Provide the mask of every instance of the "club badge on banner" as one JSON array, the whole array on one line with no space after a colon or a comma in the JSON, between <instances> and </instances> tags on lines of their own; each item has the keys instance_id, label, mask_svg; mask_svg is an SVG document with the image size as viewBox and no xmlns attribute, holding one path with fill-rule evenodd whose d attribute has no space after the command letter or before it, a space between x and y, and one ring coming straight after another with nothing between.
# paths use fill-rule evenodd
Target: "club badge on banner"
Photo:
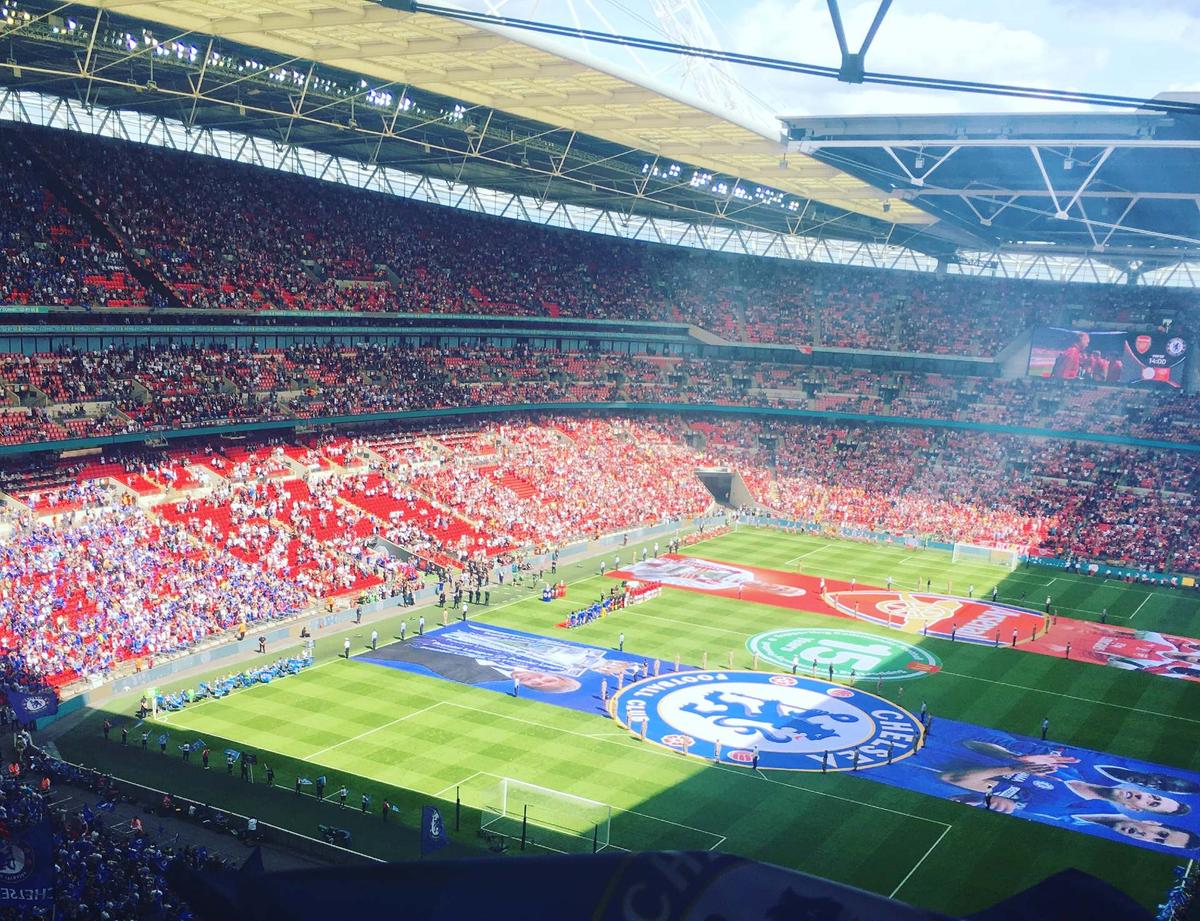
<instances>
[{"instance_id":1,"label":"club badge on banner","mask_svg":"<svg viewBox=\"0 0 1200 921\"><path fill-rule=\"evenodd\" d=\"M825 771L864 770L913 755L922 735L921 723L912 714L873 694L812 678L747 671L694 671L636 683L620 691L609 708L616 722L654 743L700 759L746 767L816 772Z\"/></svg>"}]
</instances>

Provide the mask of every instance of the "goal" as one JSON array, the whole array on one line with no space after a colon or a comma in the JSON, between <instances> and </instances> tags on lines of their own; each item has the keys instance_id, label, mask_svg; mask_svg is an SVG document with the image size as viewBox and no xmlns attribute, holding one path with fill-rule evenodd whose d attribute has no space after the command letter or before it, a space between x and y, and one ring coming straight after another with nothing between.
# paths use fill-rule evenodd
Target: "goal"
<instances>
[{"instance_id":1,"label":"goal","mask_svg":"<svg viewBox=\"0 0 1200 921\"><path fill-rule=\"evenodd\" d=\"M612 807L606 804L502 776L484 795L481 807L480 835L484 837L509 839L520 847L534 847L561 853L583 853L600 851L609 846Z\"/></svg>"},{"instance_id":2,"label":"goal","mask_svg":"<svg viewBox=\"0 0 1200 921\"><path fill-rule=\"evenodd\" d=\"M952 562L968 562L985 563L1004 567L1011 571L1016 569L1020 561L1022 549L1014 545L990 544L955 543L953 547Z\"/></svg>"}]
</instances>

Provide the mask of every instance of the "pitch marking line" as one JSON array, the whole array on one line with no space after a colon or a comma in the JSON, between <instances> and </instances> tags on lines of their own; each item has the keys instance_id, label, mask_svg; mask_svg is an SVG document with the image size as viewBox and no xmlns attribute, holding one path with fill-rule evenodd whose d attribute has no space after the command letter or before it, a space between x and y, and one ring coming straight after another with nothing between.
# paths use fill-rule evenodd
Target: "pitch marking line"
<instances>
[{"instance_id":1,"label":"pitch marking line","mask_svg":"<svg viewBox=\"0 0 1200 921\"><path fill-rule=\"evenodd\" d=\"M835 545L831 544L826 544L801 554L786 561L783 565L790 565L798 561L807 557L826 550L833 549Z\"/></svg>"},{"instance_id":2,"label":"pitch marking line","mask_svg":"<svg viewBox=\"0 0 1200 921\"><path fill-rule=\"evenodd\" d=\"M968 674L943 671L943 674L980 681L1019 690L1041 693L1056 697L1121 709L1140 714L1195 723L1200 723L1200 719L1192 718L1180 715L1163 713L1092 698L1086 698L1045 689L1020 685L998 680Z\"/></svg>"},{"instance_id":3,"label":"pitch marking line","mask_svg":"<svg viewBox=\"0 0 1200 921\"><path fill-rule=\"evenodd\" d=\"M761 781L788 787L794 790L831 798L861 806L948 828L947 823L883 806L772 779L760 773L756 775L735 767L711 763L708 768L734 774L746 778L756 777ZM452 702L445 702L450 706L482 713L494 718L504 719L584 738L592 738L586 734L552 725L499 713L493 710L479 708ZM696 762L682 760L680 755L661 748L641 748L632 742L632 736L626 736L624 742L613 739L598 738L593 741L619 745L626 751L640 751L646 754L673 759L676 763L697 766ZM693 830L716 837L717 834L700 829Z\"/></svg>"},{"instance_id":4,"label":"pitch marking line","mask_svg":"<svg viewBox=\"0 0 1200 921\"><path fill-rule=\"evenodd\" d=\"M888 898L895 898L898 893L930 855L938 846L952 827L952 825L947 825L935 842L916 863L890 894Z\"/></svg>"},{"instance_id":5,"label":"pitch marking line","mask_svg":"<svg viewBox=\"0 0 1200 921\"><path fill-rule=\"evenodd\" d=\"M442 701L438 701L423 708L380 725L347 739L302 757L301 760L308 761L348 743L356 741L413 717L427 712L446 703Z\"/></svg>"},{"instance_id":6,"label":"pitch marking line","mask_svg":"<svg viewBox=\"0 0 1200 921\"><path fill-rule=\"evenodd\" d=\"M451 790L466 784L475 778L482 775L489 776L496 776L483 771L476 771L460 781L453 783L430 795L436 799L442 799L443 795Z\"/></svg>"},{"instance_id":7,"label":"pitch marking line","mask_svg":"<svg viewBox=\"0 0 1200 921\"><path fill-rule=\"evenodd\" d=\"M1129 617L1128 619L1132 620L1146 603L1152 595L1148 594L1146 596Z\"/></svg>"}]
</instances>

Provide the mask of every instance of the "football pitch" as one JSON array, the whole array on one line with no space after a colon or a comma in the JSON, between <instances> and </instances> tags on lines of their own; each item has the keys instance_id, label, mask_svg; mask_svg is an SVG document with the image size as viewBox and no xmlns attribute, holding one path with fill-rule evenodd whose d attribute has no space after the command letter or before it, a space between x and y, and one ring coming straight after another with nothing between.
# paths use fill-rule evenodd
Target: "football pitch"
<instances>
[{"instance_id":1,"label":"football pitch","mask_svg":"<svg viewBox=\"0 0 1200 921\"><path fill-rule=\"evenodd\" d=\"M760 770L705 763L639 740L605 717L337 656L348 634L354 656L365 651L372 625L388 643L406 616L411 638L417 612L321 637L315 666L300 674L171 713L153 727L171 735L167 756L135 747L102 742L98 724L107 715L132 727L137 694L115 699L57 740L63 755L124 777L314 835L318 822L350 829L355 849L387 859L415 859L417 817L423 803L439 805L455 840L445 856L479 853L479 807L505 776L612 806L610 845L629 850L721 850L801 870L950 913L972 913L1069 866L1101 876L1152 907L1171 884L1173 868L1184 859L870 782L852 774ZM940 659L941 671L870 684L868 689L915 713L923 701L936 716L1035 737L1044 717L1061 743L1200 771L1200 683L915 634L903 637ZM1106 608L1110 624L1185 636L1200 636L1200 595L1074 576L1055 570L951 562L950 554L743 528L680 551L709 559L881 586L891 577L897 589L967 590L1040 609L1048 593L1062 615L1095 621ZM897 636L882 626L671 588L651 601L569 632L554 625L614 584L589 560L564 566L559 574L570 583L569 598L546 603L529 588L507 588L471 613L480 622L611 648L624 632L625 649L652 659L721 668L752 669L748 638L772 629L815 628ZM327 776L326 797L344 785L351 791L345 808L295 792L297 777ZM225 748L258 753L257 784L226 776ZM181 761L176 743L203 737L214 752L211 771ZM400 808L386 824L379 815L385 796ZM534 832L532 854L556 840ZM274 768L276 790L262 785L264 766ZM363 792L371 797L369 815L358 814ZM430 624L442 618L436 608L424 610ZM463 805L456 833L456 797ZM626 561L638 546L620 550Z\"/></svg>"}]
</instances>

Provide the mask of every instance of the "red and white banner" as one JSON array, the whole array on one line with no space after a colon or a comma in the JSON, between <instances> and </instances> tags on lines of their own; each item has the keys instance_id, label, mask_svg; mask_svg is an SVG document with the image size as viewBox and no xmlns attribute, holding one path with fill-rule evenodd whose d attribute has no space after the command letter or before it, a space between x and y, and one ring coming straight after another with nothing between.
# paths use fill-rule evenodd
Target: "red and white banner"
<instances>
[{"instance_id":1,"label":"red and white banner","mask_svg":"<svg viewBox=\"0 0 1200 921\"><path fill-rule=\"evenodd\" d=\"M1025 647L1030 651L1150 674L1200 681L1200 640L1085 621L1059 618L1046 635Z\"/></svg>"},{"instance_id":2,"label":"red and white banner","mask_svg":"<svg viewBox=\"0 0 1200 921\"><path fill-rule=\"evenodd\" d=\"M990 645L1019 646L1027 651L1171 677L1200 681L1200 640L1142 631L1059 617L1050 628L1045 614L978 599L968 599L932 593L886 590L797 573L676 555L636 562L607 575L628 580L653 581L669 587L816 613L865 621L908 633Z\"/></svg>"},{"instance_id":3,"label":"red and white banner","mask_svg":"<svg viewBox=\"0 0 1200 921\"><path fill-rule=\"evenodd\" d=\"M822 592L840 588L849 588L851 584L831 581L826 584L821 579L807 575L678 555L669 555L632 563L626 567L606 574L612 577L628 580L653 581L666 586L742 600L751 601L826 614L839 613L821 598Z\"/></svg>"},{"instance_id":4,"label":"red and white banner","mask_svg":"<svg viewBox=\"0 0 1200 921\"><path fill-rule=\"evenodd\" d=\"M912 634L919 634L992 645L1028 643L1044 632L1047 619L1043 614L989 602L928 593L864 589L864 590L828 592L825 599L842 614Z\"/></svg>"}]
</instances>

